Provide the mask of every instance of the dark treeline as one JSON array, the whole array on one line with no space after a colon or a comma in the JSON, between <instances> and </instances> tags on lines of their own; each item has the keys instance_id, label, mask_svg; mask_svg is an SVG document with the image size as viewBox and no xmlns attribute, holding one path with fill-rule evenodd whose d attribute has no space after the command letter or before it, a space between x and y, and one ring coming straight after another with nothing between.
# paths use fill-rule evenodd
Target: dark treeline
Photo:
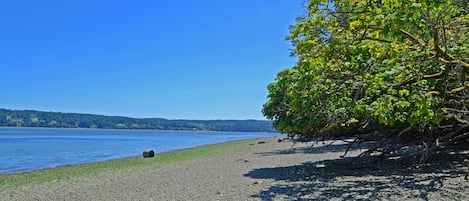
<instances>
[{"instance_id":1,"label":"dark treeline","mask_svg":"<svg viewBox=\"0 0 469 201\"><path fill-rule=\"evenodd\" d=\"M30 110L16 110L0 109L0 126L15 127L39 127L62 128L90 128L113 129L146 129L169 130L189 130L212 131L229 131L252 132L274 132L271 121L253 120L169 120L161 118L134 118L115 116L110 116L86 114L51 112L46 112Z\"/></svg>"}]
</instances>

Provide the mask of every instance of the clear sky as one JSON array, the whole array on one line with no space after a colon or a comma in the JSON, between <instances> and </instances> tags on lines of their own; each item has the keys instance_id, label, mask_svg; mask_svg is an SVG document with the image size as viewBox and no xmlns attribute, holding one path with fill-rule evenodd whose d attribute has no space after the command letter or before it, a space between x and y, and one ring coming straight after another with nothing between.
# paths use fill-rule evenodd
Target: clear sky
<instances>
[{"instance_id":1,"label":"clear sky","mask_svg":"<svg viewBox=\"0 0 469 201\"><path fill-rule=\"evenodd\" d=\"M0 108L83 113L137 117L158 117L170 119L265 119L260 111L267 98L267 84L274 81L277 71L294 66L295 58L290 58L291 43L284 40L288 33L288 28L304 10L304 0L190 0L184 1L160 0L1 0L0 8Z\"/></svg>"}]
</instances>

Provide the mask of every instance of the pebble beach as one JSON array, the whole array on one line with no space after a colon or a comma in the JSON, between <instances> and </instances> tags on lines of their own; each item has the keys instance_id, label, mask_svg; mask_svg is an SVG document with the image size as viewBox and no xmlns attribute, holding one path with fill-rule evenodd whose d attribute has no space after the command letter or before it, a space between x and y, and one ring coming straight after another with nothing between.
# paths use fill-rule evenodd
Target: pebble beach
<instances>
[{"instance_id":1,"label":"pebble beach","mask_svg":"<svg viewBox=\"0 0 469 201\"><path fill-rule=\"evenodd\" d=\"M202 159L184 161L158 167L143 167L139 169L105 172L69 180L50 182L37 185L27 185L0 192L0 200L194 200L386 200L469 200L469 181L463 178L467 168L456 160L468 156L463 154L453 154L455 162L447 162L448 156L437 157L429 163L411 167L400 164L366 164L360 168L351 165L350 160L364 149L359 147L353 148L346 157L342 157L347 146L343 141L296 143L282 137L260 138L245 145L242 149Z\"/></svg>"}]
</instances>

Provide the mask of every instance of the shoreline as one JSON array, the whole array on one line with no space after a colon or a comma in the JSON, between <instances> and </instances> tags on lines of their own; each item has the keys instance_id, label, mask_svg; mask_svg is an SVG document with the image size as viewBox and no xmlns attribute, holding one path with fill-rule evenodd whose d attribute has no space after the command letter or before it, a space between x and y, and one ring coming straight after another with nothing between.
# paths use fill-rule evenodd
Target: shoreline
<instances>
[{"instance_id":1,"label":"shoreline","mask_svg":"<svg viewBox=\"0 0 469 201\"><path fill-rule=\"evenodd\" d=\"M233 141L174 151L155 155L155 159L133 158L80 166L75 166L42 171L37 173L52 172L55 177L45 174L47 181L35 180L28 175L29 182L5 187L4 178L0 174L0 200L358 200L469 200L469 181L463 179L466 168L455 163L447 163L462 157L468 157L467 153L436 156L433 160L418 167L411 167L400 164L387 164L381 167L371 164L360 167L351 167L350 160L362 151L359 147L354 147L346 158L341 158L348 145L341 142L323 142L295 143L288 140L276 141L284 137L270 137ZM61 174L61 169L68 170Z\"/></svg>"},{"instance_id":2,"label":"shoreline","mask_svg":"<svg viewBox=\"0 0 469 201\"><path fill-rule=\"evenodd\" d=\"M139 155L128 156L119 158L105 160L99 161L95 161L82 163L62 165L56 166L37 169L24 171L12 172L6 172L2 173L0 172L0 178L2 177L1 176L5 176L19 174L24 174L33 173L39 171L48 171L48 170L52 171L55 169L65 168L69 167L82 166L95 165L103 163L116 162L128 160L143 159L143 157L140 153ZM155 152L155 156L153 158L158 156L159 155L171 154L171 153L183 151L187 151L193 149L199 149L203 148L207 146L218 145L234 142L241 141L247 141L267 138L275 138L278 136L275 136L271 137L266 137L252 138L232 140L228 141L208 144L195 146L196 147L191 147L179 149L175 149L161 152ZM217 132L219 131L214 131Z\"/></svg>"},{"instance_id":3,"label":"shoreline","mask_svg":"<svg viewBox=\"0 0 469 201\"><path fill-rule=\"evenodd\" d=\"M120 168L137 168L152 165L159 167L161 166L170 165L174 163L200 159L206 157L202 155L195 156L194 158L177 158L181 155L199 151L206 152L210 155L221 154L222 151L217 151L218 147L228 145L237 146L238 143L253 142L262 139L277 138L275 137L269 137L265 138L252 138L236 140L203 145L192 147L172 150L155 153L155 156L151 158L145 158L141 155L130 156L121 158L77 164L63 165L27 171L4 173L0 173L0 190L7 188L6 186L18 186L29 185L27 180L33 177L33 180L40 179L39 183L45 183L55 180L46 177L54 177L53 174L58 174L57 178L63 178L61 175L71 172L81 171L78 169L86 169L99 168L91 171L86 171L78 175L73 175L66 178L68 179L78 177L85 177L96 172L109 171L110 166L117 164ZM169 159L166 157L173 157L175 154L176 159ZM162 157L164 159L163 163L159 163ZM19 185L15 185L15 183L19 183Z\"/></svg>"},{"instance_id":4,"label":"shoreline","mask_svg":"<svg viewBox=\"0 0 469 201\"><path fill-rule=\"evenodd\" d=\"M254 133L201 131L125 130L83 129L30 128L7 128L0 133L0 138L4 139L1 144L5 151L0 160L5 160L5 163L1 165L0 174L12 174L56 167L90 163L132 157L141 155L142 151L148 149L152 149L157 153L209 144L225 142L240 139L255 138L275 136L279 134L267 133ZM106 141L105 147L98 143ZM69 147L67 143L71 143ZM57 144L57 148L53 146ZM134 141L125 140L130 139Z\"/></svg>"}]
</instances>

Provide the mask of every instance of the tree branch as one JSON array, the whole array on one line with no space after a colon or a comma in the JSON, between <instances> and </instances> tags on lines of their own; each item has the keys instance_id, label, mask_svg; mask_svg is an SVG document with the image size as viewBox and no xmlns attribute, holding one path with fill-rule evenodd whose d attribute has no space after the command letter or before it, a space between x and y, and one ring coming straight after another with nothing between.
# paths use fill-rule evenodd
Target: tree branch
<instances>
[{"instance_id":1,"label":"tree branch","mask_svg":"<svg viewBox=\"0 0 469 201\"><path fill-rule=\"evenodd\" d=\"M444 108L448 111L459 113L462 113L469 114L469 111L463 110L459 110L451 108Z\"/></svg>"},{"instance_id":2,"label":"tree branch","mask_svg":"<svg viewBox=\"0 0 469 201\"><path fill-rule=\"evenodd\" d=\"M396 43L396 42L389 40L377 38L368 37L364 37L364 39L369 40L378 41L379 42L392 43Z\"/></svg>"},{"instance_id":3,"label":"tree branch","mask_svg":"<svg viewBox=\"0 0 469 201\"><path fill-rule=\"evenodd\" d=\"M446 59L440 57L439 60L441 62L445 64L452 65L461 66L465 68L465 69L469 71L469 64L463 61L456 59L451 58L452 57L448 55L447 57L451 57L450 58L450 60L446 60Z\"/></svg>"},{"instance_id":4,"label":"tree branch","mask_svg":"<svg viewBox=\"0 0 469 201\"><path fill-rule=\"evenodd\" d=\"M399 29L399 32L403 34L407 38L413 41L421 46L425 46L424 45L423 41L414 36L410 33L402 29Z\"/></svg>"},{"instance_id":5,"label":"tree branch","mask_svg":"<svg viewBox=\"0 0 469 201\"><path fill-rule=\"evenodd\" d=\"M448 73L448 72L449 71L445 70L437 73L426 75L422 75L424 76L420 79L418 77L414 77L412 78L399 83L394 83L390 84L390 86L395 87L399 87L405 85L411 84L414 83L422 79L427 80L435 79L440 78Z\"/></svg>"}]
</instances>

